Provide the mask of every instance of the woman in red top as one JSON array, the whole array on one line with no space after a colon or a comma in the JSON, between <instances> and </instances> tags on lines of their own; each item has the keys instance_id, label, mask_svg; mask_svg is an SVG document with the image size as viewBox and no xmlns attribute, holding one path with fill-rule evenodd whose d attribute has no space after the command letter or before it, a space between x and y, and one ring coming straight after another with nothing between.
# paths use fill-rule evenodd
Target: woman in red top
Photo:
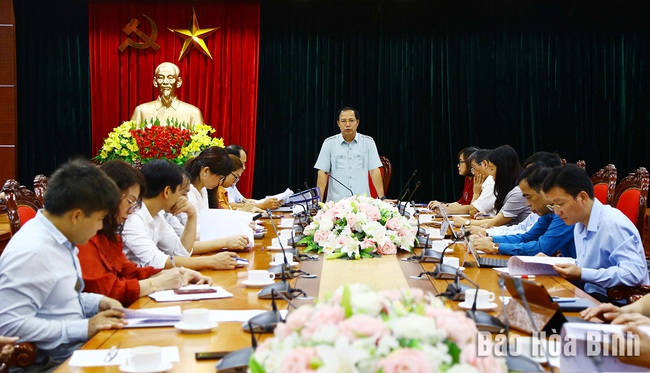
<instances>
[{"instance_id":1,"label":"woman in red top","mask_svg":"<svg viewBox=\"0 0 650 373\"><path fill-rule=\"evenodd\" d=\"M191 282L200 284L205 283L211 284L213 280L195 271L183 268L174 268L166 270L157 269L152 267L140 267L127 259L123 252L121 232L122 227L129 215L141 202L145 187L145 181L139 170L124 161L112 160L103 164L100 168L115 181L122 194L122 198L115 211L109 212L103 221L103 228L84 245L78 245L79 252L78 256L81 264L83 277L85 284L84 291L102 294L118 300L125 306L129 306L139 298L159 290L176 289Z\"/></svg>"},{"instance_id":2,"label":"woman in red top","mask_svg":"<svg viewBox=\"0 0 650 373\"><path fill-rule=\"evenodd\" d=\"M456 202L445 205L452 210L457 207L470 205L472 201L474 192L473 188L474 184L474 176L468 161L470 155L479 149L475 147L467 147L458 152L458 162L457 166L459 175L464 176L465 177L463 191L459 200ZM434 209L441 203L437 201L431 201L428 206L429 209ZM451 210L447 209L448 213Z\"/></svg>"}]
</instances>

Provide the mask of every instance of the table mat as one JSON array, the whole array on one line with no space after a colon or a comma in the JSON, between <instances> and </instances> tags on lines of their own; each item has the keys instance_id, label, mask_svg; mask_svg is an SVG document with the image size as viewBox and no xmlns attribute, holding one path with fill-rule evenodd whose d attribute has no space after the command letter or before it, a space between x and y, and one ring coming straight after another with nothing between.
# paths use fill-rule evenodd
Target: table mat
<instances>
[{"instance_id":1,"label":"table mat","mask_svg":"<svg viewBox=\"0 0 650 373\"><path fill-rule=\"evenodd\" d=\"M329 294L331 294L340 286L344 284L360 283L364 283L370 286L374 291L381 290L409 287L400 266L399 259L394 255L386 255L379 258L367 258L359 260L344 260L338 259L328 260L324 260L322 270L320 285L318 294L320 299Z\"/></svg>"}]
</instances>

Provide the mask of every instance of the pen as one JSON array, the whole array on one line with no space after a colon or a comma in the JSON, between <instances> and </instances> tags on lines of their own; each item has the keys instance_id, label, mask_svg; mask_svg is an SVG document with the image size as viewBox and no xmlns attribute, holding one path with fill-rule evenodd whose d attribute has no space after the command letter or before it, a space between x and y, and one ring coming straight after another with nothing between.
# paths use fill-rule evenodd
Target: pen
<instances>
[{"instance_id":1,"label":"pen","mask_svg":"<svg viewBox=\"0 0 650 373\"><path fill-rule=\"evenodd\" d=\"M537 276L533 275L516 275L511 277L526 279L533 279Z\"/></svg>"},{"instance_id":2,"label":"pen","mask_svg":"<svg viewBox=\"0 0 650 373\"><path fill-rule=\"evenodd\" d=\"M568 302L573 302L580 298L574 297L563 298L559 297L554 297L552 298L555 302L559 303Z\"/></svg>"},{"instance_id":3,"label":"pen","mask_svg":"<svg viewBox=\"0 0 650 373\"><path fill-rule=\"evenodd\" d=\"M172 265L174 269L175 267L176 269L176 267L173 256L171 254L169 257Z\"/></svg>"}]
</instances>

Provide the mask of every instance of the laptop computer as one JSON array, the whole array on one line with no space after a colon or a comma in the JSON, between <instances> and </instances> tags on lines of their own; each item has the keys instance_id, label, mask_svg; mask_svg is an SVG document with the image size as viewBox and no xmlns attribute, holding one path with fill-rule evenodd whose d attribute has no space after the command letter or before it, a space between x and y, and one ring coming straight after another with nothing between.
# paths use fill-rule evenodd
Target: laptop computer
<instances>
[{"instance_id":1,"label":"laptop computer","mask_svg":"<svg viewBox=\"0 0 650 373\"><path fill-rule=\"evenodd\" d=\"M503 277L506 288L512 297L521 300L521 297L516 290L515 281L521 281L526 298L528 302L547 308L564 312L578 312L590 307L598 305L589 299L576 297L561 298L551 297L544 285L535 281L522 279L517 278L504 273L499 273L499 277ZM564 316L574 322L579 321L586 322L579 318Z\"/></svg>"},{"instance_id":2,"label":"laptop computer","mask_svg":"<svg viewBox=\"0 0 650 373\"><path fill-rule=\"evenodd\" d=\"M481 257L478 253L473 244L466 236L465 238L466 244L468 248L468 252L470 253L476 262L479 268L489 268L508 267L508 259L502 259L487 257Z\"/></svg>"}]
</instances>

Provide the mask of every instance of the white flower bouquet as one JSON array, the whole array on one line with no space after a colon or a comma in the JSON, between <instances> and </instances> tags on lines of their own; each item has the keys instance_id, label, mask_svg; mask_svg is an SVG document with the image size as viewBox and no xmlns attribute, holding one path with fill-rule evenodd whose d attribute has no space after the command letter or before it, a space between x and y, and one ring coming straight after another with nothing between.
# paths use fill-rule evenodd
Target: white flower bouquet
<instances>
[{"instance_id":1,"label":"white flower bouquet","mask_svg":"<svg viewBox=\"0 0 650 373\"><path fill-rule=\"evenodd\" d=\"M316 251L320 253L325 253L328 259L338 258L357 259L385 255L396 254L398 248L411 251L414 245L416 238L417 227L399 213L395 207L380 200L364 196L354 196L335 202L321 203L321 208L310 225L303 232L305 236L299 243L307 244L305 251Z\"/></svg>"},{"instance_id":2,"label":"white flower bouquet","mask_svg":"<svg viewBox=\"0 0 650 373\"><path fill-rule=\"evenodd\" d=\"M477 339L478 331L474 322L463 313L446 308L440 300L417 289L410 289L376 292L361 283L339 288L326 302L300 307L288 316L285 323L278 324L274 336L261 343L251 357L249 364L249 373L346 372L372 373L487 372L503 372L507 370L504 359L490 355L479 357L477 351Z\"/></svg>"}]
</instances>

